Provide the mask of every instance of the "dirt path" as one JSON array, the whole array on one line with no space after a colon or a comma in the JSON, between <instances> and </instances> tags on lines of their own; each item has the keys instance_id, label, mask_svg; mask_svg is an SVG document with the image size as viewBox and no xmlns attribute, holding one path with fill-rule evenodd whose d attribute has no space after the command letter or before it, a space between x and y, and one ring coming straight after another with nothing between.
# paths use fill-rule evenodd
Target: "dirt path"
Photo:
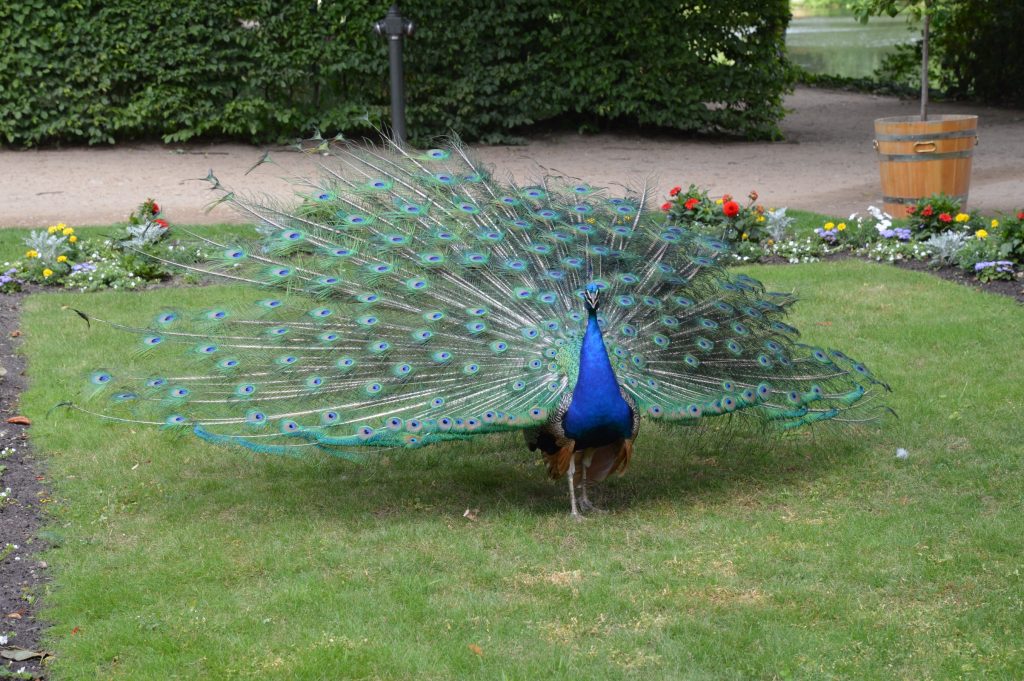
<instances>
[{"instance_id":1,"label":"dirt path","mask_svg":"<svg viewBox=\"0 0 1024 681\"><path fill-rule=\"evenodd\" d=\"M801 88L785 100L791 112L782 124L787 140L776 143L608 134L585 136L564 134L538 135L523 146L483 146L475 151L501 175L508 172L525 181L541 166L605 186L651 175L663 192L675 184L699 184L718 194L728 192L742 197L755 188L766 203L841 215L863 210L880 197L876 157L871 145L875 117L915 114L916 103L887 97ZM62 150L0 151L0 226L43 226L60 221L72 224L106 224L122 220L143 198L154 197L164 206L169 218L180 223L207 223L239 220L227 209L219 208L208 214L204 209L211 197L204 183L190 180L204 177L211 168L227 187L287 196L289 188L280 175L313 173L310 158L285 148L273 150L279 167L266 166L244 178L245 171L262 155L262 148L237 144L197 145L126 144L113 147L74 148ZM967 104L938 104L933 112L979 114L981 143L976 149L971 191L971 206L987 213L1006 212L1024 205L1024 111L991 109Z\"/></svg>"}]
</instances>

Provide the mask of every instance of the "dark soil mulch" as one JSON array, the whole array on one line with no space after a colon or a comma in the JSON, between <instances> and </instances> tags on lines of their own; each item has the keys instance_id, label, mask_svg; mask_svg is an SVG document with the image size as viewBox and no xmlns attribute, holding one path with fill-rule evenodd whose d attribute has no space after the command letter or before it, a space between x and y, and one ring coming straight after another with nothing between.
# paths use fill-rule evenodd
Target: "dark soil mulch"
<instances>
[{"instance_id":1,"label":"dark soil mulch","mask_svg":"<svg viewBox=\"0 0 1024 681\"><path fill-rule=\"evenodd\" d=\"M21 672L39 679L45 678L44 666L38 657L22 661L5 659L1 654L16 649L38 650L42 634L47 625L37 618L43 588L47 579L47 566L38 556L47 544L37 535L44 519L43 505L47 497L43 465L31 453L26 425L8 423L8 419L19 415L19 396L26 386L25 359L14 351L20 335L19 322L22 294L0 296L0 364L7 373L0 377L0 449L11 448L15 453L0 459L0 492L9 489L8 495L0 504L0 549L7 544L18 545L0 563L0 637L7 637L7 645L0 645L0 669L13 673Z\"/></svg>"},{"instance_id":2,"label":"dark soil mulch","mask_svg":"<svg viewBox=\"0 0 1024 681\"><path fill-rule=\"evenodd\" d=\"M950 266L934 267L925 262L919 261L900 261L894 264L904 269L928 272L939 277L956 283L988 292L1015 298L1019 303L1024 303L1024 280L1005 281L999 280L983 283L975 279L962 269Z\"/></svg>"}]
</instances>

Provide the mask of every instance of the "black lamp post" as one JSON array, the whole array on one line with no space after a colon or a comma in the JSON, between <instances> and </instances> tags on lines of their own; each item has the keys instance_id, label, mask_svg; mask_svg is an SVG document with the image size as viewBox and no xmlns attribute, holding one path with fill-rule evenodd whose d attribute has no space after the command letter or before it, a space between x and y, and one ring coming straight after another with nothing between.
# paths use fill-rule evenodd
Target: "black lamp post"
<instances>
[{"instance_id":1,"label":"black lamp post","mask_svg":"<svg viewBox=\"0 0 1024 681\"><path fill-rule=\"evenodd\" d=\"M390 8L385 18L374 23L373 28L376 33L387 38L389 47L391 113L392 129L395 140L403 145L406 140L404 80L402 57L404 37L411 37L414 31L414 23L401 16L397 1Z\"/></svg>"}]
</instances>

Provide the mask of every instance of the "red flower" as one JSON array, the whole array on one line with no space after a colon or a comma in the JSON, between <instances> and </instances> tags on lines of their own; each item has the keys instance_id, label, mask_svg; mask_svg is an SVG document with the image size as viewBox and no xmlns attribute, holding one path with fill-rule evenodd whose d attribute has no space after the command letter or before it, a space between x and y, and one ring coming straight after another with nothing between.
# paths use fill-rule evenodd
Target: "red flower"
<instances>
[{"instance_id":1,"label":"red flower","mask_svg":"<svg viewBox=\"0 0 1024 681\"><path fill-rule=\"evenodd\" d=\"M681 186L675 186L670 190L669 195L673 197L677 196L681 191Z\"/></svg>"},{"instance_id":2,"label":"red flower","mask_svg":"<svg viewBox=\"0 0 1024 681\"><path fill-rule=\"evenodd\" d=\"M916 213L917 207L915 206L908 206L906 210L908 215L913 215Z\"/></svg>"},{"instance_id":3,"label":"red flower","mask_svg":"<svg viewBox=\"0 0 1024 681\"><path fill-rule=\"evenodd\" d=\"M699 199L695 198L689 198L684 204L685 210L693 210L699 203Z\"/></svg>"},{"instance_id":4,"label":"red flower","mask_svg":"<svg viewBox=\"0 0 1024 681\"><path fill-rule=\"evenodd\" d=\"M945 223L952 222L953 218L949 213L941 213L938 217L939 220Z\"/></svg>"},{"instance_id":5,"label":"red flower","mask_svg":"<svg viewBox=\"0 0 1024 681\"><path fill-rule=\"evenodd\" d=\"M921 214L925 217L929 217L933 215L933 209L930 205L926 205L924 209L922 210Z\"/></svg>"},{"instance_id":6,"label":"red flower","mask_svg":"<svg viewBox=\"0 0 1024 681\"><path fill-rule=\"evenodd\" d=\"M152 211L153 215L156 215L160 213L160 209L157 203L153 201L152 206Z\"/></svg>"},{"instance_id":7,"label":"red flower","mask_svg":"<svg viewBox=\"0 0 1024 681\"><path fill-rule=\"evenodd\" d=\"M661 210L667 212L671 210L672 206L672 202L666 202L661 206Z\"/></svg>"},{"instance_id":8,"label":"red flower","mask_svg":"<svg viewBox=\"0 0 1024 681\"><path fill-rule=\"evenodd\" d=\"M734 217L739 214L740 208L739 204L734 201L729 200L723 203L722 207L724 214L728 217Z\"/></svg>"},{"instance_id":9,"label":"red flower","mask_svg":"<svg viewBox=\"0 0 1024 681\"><path fill-rule=\"evenodd\" d=\"M163 229L165 229L169 226L167 221L161 218L159 218L153 221Z\"/></svg>"},{"instance_id":10,"label":"red flower","mask_svg":"<svg viewBox=\"0 0 1024 681\"><path fill-rule=\"evenodd\" d=\"M731 202L734 198L729 194L724 194L722 197L723 203Z\"/></svg>"},{"instance_id":11,"label":"red flower","mask_svg":"<svg viewBox=\"0 0 1024 681\"><path fill-rule=\"evenodd\" d=\"M1024 210L1021 211L1017 213L1017 219L1022 220L1024 220Z\"/></svg>"}]
</instances>

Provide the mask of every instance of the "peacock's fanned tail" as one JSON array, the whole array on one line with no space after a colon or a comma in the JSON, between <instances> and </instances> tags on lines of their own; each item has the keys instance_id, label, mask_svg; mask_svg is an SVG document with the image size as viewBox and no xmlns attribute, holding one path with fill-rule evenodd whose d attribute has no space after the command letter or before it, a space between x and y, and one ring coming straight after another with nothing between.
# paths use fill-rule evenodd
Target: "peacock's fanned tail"
<instances>
[{"instance_id":1,"label":"peacock's fanned tail","mask_svg":"<svg viewBox=\"0 0 1024 681\"><path fill-rule=\"evenodd\" d=\"M617 376L645 417L685 426L710 416L742 412L787 428L828 420L859 420L872 414L881 385L864 366L840 352L797 344L797 331L783 321L789 296L768 293L751 277L728 274L717 262L728 249L723 242L665 223L663 214L645 209L651 197L644 186L616 198L584 183L549 176L526 187L494 180L455 140L444 148L419 152L338 144L322 162L322 179L307 182L295 207L228 192L221 197L258 225L262 238L246 244L198 237L215 258L183 267L236 283L252 302L197 311L162 311L149 325L132 328L161 371L139 377L98 369L89 379L102 405L80 407L111 418L186 429L212 442L239 444L262 453L297 453L314 446L342 455L367 446L415 446L540 425L575 384L585 316L581 293L591 283L603 292L599 320Z\"/></svg>"}]
</instances>

